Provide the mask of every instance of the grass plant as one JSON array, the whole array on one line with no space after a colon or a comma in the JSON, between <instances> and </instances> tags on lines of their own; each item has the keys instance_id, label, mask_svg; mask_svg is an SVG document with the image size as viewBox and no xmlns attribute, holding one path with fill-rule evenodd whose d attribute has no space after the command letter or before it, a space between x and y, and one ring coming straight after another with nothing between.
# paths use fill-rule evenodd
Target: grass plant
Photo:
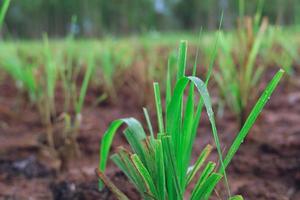
<instances>
[{"instance_id":1,"label":"grass plant","mask_svg":"<svg viewBox=\"0 0 300 200\"><path fill-rule=\"evenodd\" d=\"M243 142L253 124L267 102L280 80L283 74L282 70L278 71L268 85L252 110L244 125L236 137L229 149L224 156L221 150L222 148L219 138L210 96L207 89L207 85L210 78L210 71L204 81L195 76L186 76L186 67L187 45L187 41L182 41L179 46L177 71L177 75L175 85L172 84L171 76L167 76L166 85L166 106L163 110L160 88L158 83L154 83L154 89L158 129L155 134L148 115L148 111L144 109L145 115L150 135L147 135L140 122L133 118L125 118L113 121L102 137L100 148L100 157L98 169L96 171L100 180L99 185L99 189L103 188L103 183L112 191L119 200L130 199L118 189L109 179L104 173L106 168L110 149L115 135L122 124L126 124L124 135L130 146L130 150L123 147L119 147L116 153L111 156L112 161L123 171L130 181L137 189L143 199L164 199L181 200L187 197L192 200L209 199L219 181L224 177L226 181L226 169L239 147ZM213 136L218 154L219 165L211 161L206 161L213 147L208 145L203 149L195 163L191 164L192 153L203 108L205 109L210 121ZM242 199L242 196L233 196L229 195L229 199ZM188 194L188 187L192 188L191 193ZM186 90L187 94L186 100L183 98ZM193 71L195 75L196 69L196 64ZM195 97L199 95L199 101Z\"/></svg>"},{"instance_id":2,"label":"grass plant","mask_svg":"<svg viewBox=\"0 0 300 200\"><path fill-rule=\"evenodd\" d=\"M46 112L47 118L47 142L53 153L61 162L61 170L67 170L70 159L77 157L79 154L79 149L77 143L77 138L82 118L81 113L89 82L92 76L94 68L94 58L92 53L89 57L83 73L83 79L81 85L78 84L78 78L80 74L80 68L77 66L73 66L72 62L74 57L72 45L74 36L71 33L66 40L68 46L69 44L66 56L66 62L60 62L61 69L58 66L58 61L53 58L53 55L49 46L47 38L45 40L45 54L48 61L46 67L45 73L46 87L46 94L42 96L47 100L41 103L45 106L44 109L42 107L41 113ZM64 110L60 118L55 112L55 91L58 78L60 78L63 83L64 93ZM56 123L63 125L57 127L60 129L59 134L54 134L54 128L57 129ZM75 19L73 19L73 24ZM51 120L52 118L56 120Z\"/></svg>"},{"instance_id":3,"label":"grass plant","mask_svg":"<svg viewBox=\"0 0 300 200\"><path fill-rule=\"evenodd\" d=\"M70 35L66 40L66 43L69 44L65 59L63 59L55 54L53 50L50 46L47 35L43 36L42 59L31 62L27 61L26 57L18 56L20 55L12 50L4 54L0 67L16 81L17 85L21 92L27 94L31 102L36 108L40 116L40 120L45 129L45 133L41 139L41 148L49 152L53 158L61 161L61 169L66 169L70 159L79 154L79 150L76 142L82 118L81 114L89 83L95 67L94 58L94 54L91 52L83 67L79 66L73 66L72 63L74 59L73 44L73 40ZM61 102L56 98L57 90L61 85L63 89L63 94L64 108L62 109L57 106ZM82 73L82 81L78 80Z\"/></svg>"},{"instance_id":4,"label":"grass plant","mask_svg":"<svg viewBox=\"0 0 300 200\"><path fill-rule=\"evenodd\" d=\"M221 32L219 40L220 50L218 57L218 69L214 71L214 76L218 85L220 93L228 107L235 113L241 127L242 127L249 112L249 105L257 99L257 86L260 82L261 77L266 67L263 63L259 64L256 63L265 35L267 29L268 23L266 18L263 19L259 29L257 29L256 21L249 17L243 18L244 26L239 28L237 34L226 34ZM235 37L238 37L237 44Z\"/></svg>"}]
</instances>

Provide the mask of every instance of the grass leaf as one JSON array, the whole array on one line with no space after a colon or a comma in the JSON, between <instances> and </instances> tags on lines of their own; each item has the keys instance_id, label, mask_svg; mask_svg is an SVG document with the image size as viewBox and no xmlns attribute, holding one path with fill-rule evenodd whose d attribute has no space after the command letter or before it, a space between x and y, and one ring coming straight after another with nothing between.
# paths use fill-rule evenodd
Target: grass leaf
<instances>
[{"instance_id":1,"label":"grass leaf","mask_svg":"<svg viewBox=\"0 0 300 200\"><path fill-rule=\"evenodd\" d=\"M249 131L265 105L269 99L271 95L277 86L284 73L284 71L283 70L279 70L275 75L273 78L269 83L261 96L255 105L247 119L244 125L233 142L233 143L228 151L224 161L224 167L226 168L239 148L242 143L249 132Z\"/></svg>"},{"instance_id":2,"label":"grass leaf","mask_svg":"<svg viewBox=\"0 0 300 200\"><path fill-rule=\"evenodd\" d=\"M2 28L3 22L7 11L11 0L4 0L0 10L0 31Z\"/></svg>"},{"instance_id":3,"label":"grass leaf","mask_svg":"<svg viewBox=\"0 0 300 200\"><path fill-rule=\"evenodd\" d=\"M202 172L196 184L197 185L195 185L190 198L192 200L196 198L201 193L202 187L202 186L209 176L213 171L216 165L212 162L208 162L208 163Z\"/></svg>"},{"instance_id":4,"label":"grass leaf","mask_svg":"<svg viewBox=\"0 0 300 200\"><path fill-rule=\"evenodd\" d=\"M135 136L141 140L146 138L146 135L141 125L136 119L132 118L127 118L118 120L113 121L107 130L104 134L101 141L100 148L99 170L103 172L105 169L107 162L108 154L114 137L116 132L120 126L124 123L126 123L128 127L128 128ZM99 185L99 189L103 189L103 183L102 185L100 181Z\"/></svg>"},{"instance_id":5,"label":"grass leaf","mask_svg":"<svg viewBox=\"0 0 300 200\"><path fill-rule=\"evenodd\" d=\"M151 192L152 196L157 197L158 195L156 194L158 194L156 190L155 183L154 185L153 179L150 174L146 167L145 167L137 154L133 154L131 157L132 160L135 166L141 175L141 176L144 180L149 188Z\"/></svg>"},{"instance_id":6,"label":"grass leaf","mask_svg":"<svg viewBox=\"0 0 300 200\"><path fill-rule=\"evenodd\" d=\"M87 71L85 73L82 85L80 90L79 97L78 101L76 105L76 113L80 113L81 112L84 101L84 99L86 95L87 90L89 82L92 76L93 68L94 70L94 64L93 57L92 55L89 59L88 68L87 66Z\"/></svg>"},{"instance_id":7,"label":"grass leaf","mask_svg":"<svg viewBox=\"0 0 300 200\"><path fill-rule=\"evenodd\" d=\"M162 108L161 99L159 85L158 83L154 83L153 85L154 89L155 99L157 114L159 128L159 132L162 133L164 133L164 127L163 123Z\"/></svg>"},{"instance_id":8,"label":"grass leaf","mask_svg":"<svg viewBox=\"0 0 300 200\"><path fill-rule=\"evenodd\" d=\"M202 166L212 150L212 146L211 145L207 145L200 155L192 168L192 169L187 175L186 181L186 186L191 182L196 174L199 170L201 166Z\"/></svg>"},{"instance_id":9,"label":"grass leaf","mask_svg":"<svg viewBox=\"0 0 300 200\"><path fill-rule=\"evenodd\" d=\"M107 186L110 190L115 196L118 200L129 200L129 198L114 185L100 170L96 170L96 173L99 179L101 179Z\"/></svg>"}]
</instances>

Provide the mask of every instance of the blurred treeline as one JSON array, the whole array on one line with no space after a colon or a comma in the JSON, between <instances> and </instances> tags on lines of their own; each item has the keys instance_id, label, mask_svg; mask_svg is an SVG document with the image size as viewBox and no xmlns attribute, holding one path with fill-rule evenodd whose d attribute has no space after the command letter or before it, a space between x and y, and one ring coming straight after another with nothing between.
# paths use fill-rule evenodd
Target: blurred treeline
<instances>
[{"instance_id":1,"label":"blurred treeline","mask_svg":"<svg viewBox=\"0 0 300 200\"><path fill-rule=\"evenodd\" d=\"M230 29L235 26L236 20L240 13L244 10L245 15L254 15L259 0L13 0L7 15L6 22L3 33L5 37L24 38L32 38L41 37L42 33L47 32L50 37L63 37L71 30L77 32L79 36L90 37L97 37L105 35L121 35L132 34L151 31L166 31L197 30L201 27L212 30L217 28L221 11L224 10L224 28ZM299 23L300 19L300 0L264 0L263 9L263 15L268 16L271 23L283 25L287 25ZM77 16L77 25L71 23L72 16ZM241 8L240 2L244 2L244 8Z\"/></svg>"}]
</instances>

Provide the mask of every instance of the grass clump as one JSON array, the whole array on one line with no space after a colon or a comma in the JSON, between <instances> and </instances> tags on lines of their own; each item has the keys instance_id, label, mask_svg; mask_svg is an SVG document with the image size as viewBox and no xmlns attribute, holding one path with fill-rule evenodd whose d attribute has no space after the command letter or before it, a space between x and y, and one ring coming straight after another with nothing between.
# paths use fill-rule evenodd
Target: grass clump
<instances>
[{"instance_id":1,"label":"grass clump","mask_svg":"<svg viewBox=\"0 0 300 200\"><path fill-rule=\"evenodd\" d=\"M65 170L68 168L69 161L73 158L79 156L79 148L77 142L77 138L82 119L81 113L89 82L92 76L94 68L94 61L92 53L88 58L81 83L78 85L78 80L80 75L81 69L79 66L72 66L73 53L70 46L66 56L66 61L56 60L49 46L47 36L44 40L45 44L45 49L44 47L46 62L45 69L43 72L44 82L39 82L40 90L37 104L39 107L39 112L44 120L44 123L47 128L47 143L46 147L48 151L52 152L52 156L61 161L60 169ZM56 86L61 80L63 88L64 109L57 113L56 108L56 101L55 97L57 86ZM73 36L69 36L67 39L67 44L71 46L73 41Z\"/></svg>"},{"instance_id":2,"label":"grass clump","mask_svg":"<svg viewBox=\"0 0 300 200\"><path fill-rule=\"evenodd\" d=\"M268 26L268 22L266 18L264 18L259 26L256 18L245 17L240 20L241 22L236 34L226 34L221 31L219 39L220 51L218 57L218 62L219 68L214 71L214 76L218 85L221 96L228 107L235 114L240 125L241 128L245 122L246 118L249 113L249 105L258 98L257 86L260 82L262 75L265 70L266 66L261 63L257 64L256 62L259 55L259 52L262 47L262 43L265 37L265 33Z\"/></svg>"},{"instance_id":3,"label":"grass clump","mask_svg":"<svg viewBox=\"0 0 300 200\"><path fill-rule=\"evenodd\" d=\"M219 40L220 50L218 56L218 64L219 68L214 71L214 76L218 85L220 94L223 100L219 102L223 112L223 105L226 104L230 110L234 113L241 129L250 111L249 105L256 101L258 97L258 85L260 82L262 75L266 68L265 62L257 62L259 57L259 53L262 48L268 49L264 43L267 37L268 23L268 18L262 18L262 13L264 4L264 0L259 0L257 6L256 12L253 17L245 16L245 6L246 2L243 0L239 0L239 15L238 24L236 32L229 33L219 32Z\"/></svg>"},{"instance_id":4,"label":"grass clump","mask_svg":"<svg viewBox=\"0 0 300 200\"><path fill-rule=\"evenodd\" d=\"M127 128L124 130L124 134L132 150L119 147L116 153L111 156L112 161L123 171L130 181L137 189L143 199L156 199L163 200L168 199L177 200L181 200L187 197L192 200L209 199L216 186L223 177L227 185L226 173L226 169L241 144L272 93L276 87L283 74L282 69L277 73L268 85L247 119L243 127L228 150L227 154L223 155L219 139L210 97L207 88L207 84L211 74L209 72L204 82L196 76L185 76L186 65L187 45L187 41L181 41L177 61L177 76L175 85L172 84L171 76L167 76L166 85L166 109L163 111L160 89L158 83L154 83L154 89L158 126L158 130L155 135L148 112L145 108L144 111L146 119L148 125L149 135L147 135L140 122L133 118L120 119L113 122L104 134L100 146L100 159L97 174L100 180L98 188L103 189L103 183L114 193L117 198L121 200L129 198L119 190L104 174L106 167L110 148L115 134L122 124L126 124ZM215 163L207 160L212 149L212 145L207 145L200 154L195 163L191 164L192 152L197 133L197 130L201 117L204 106L209 118L213 136L217 150L220 164L219 166ZM243 198L240 196L233 196L229 195L229 199L235 200ZM183 97L187 89L187 96L185 101ZM187 192L190 187L192 188L191 193ZM196 97L198 94L200 97L198 101ZM196 71L194 67L194 75Z\"/></svg>"}]
</instances>

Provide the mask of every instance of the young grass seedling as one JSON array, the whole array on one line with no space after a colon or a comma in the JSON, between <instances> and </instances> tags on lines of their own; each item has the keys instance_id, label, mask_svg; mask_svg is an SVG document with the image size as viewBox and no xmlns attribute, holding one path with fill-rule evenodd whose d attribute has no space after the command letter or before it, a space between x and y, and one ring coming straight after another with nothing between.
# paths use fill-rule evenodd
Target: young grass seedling
<instances>
[{"instance_id":1,"label":"young grass seedling","mask_svg":"<svg viewBox=\"0 0 300 200\"><path fill-rule=\"evenodd\" d=\"M150 137L147 136L141 124L135 118L126 118L117 120L112 123L102 137L100 148L100 157L98 169L96 171L100 180L99 185L99 189L103 189L103 183L112 191L119 200L129 199L120 190L119 191L104 173L106 168L110 148L112 144L115 134L122 124L126 124L127 128L124 130L124 134L131 148L131 151L121 147L111 157L114 163L123 171L130 181L138 190L142 198L148 200L152 199L163 200L167 199L178 200L182 200L188 196L190 200L205 200L209 199L218 182L224 177L226 177L226 169L241 144L261 111L276 87L283 74L282 69L277 73L268 85L247 119L243 127L226 154L223 160L223 156L215 122L210 96L207 89L208 75L205 82L194 76L185 76L186 64L187 42L183 40L180 44L178 58L177 76L175 86L171 87L171 77L167 76L167 84L166 99L168 99L164 113L162 106L159 85L154 82L154 88L158 126L158 130L155 135L147 111L144 111L150 133ZM213 136L219 157L220 166L217 168L215 163L210 161L206 162L212 148L209 144L205 147L194 164L190 165L193 147L196 138L197 130L200 121L203 105L205 108L210 121ZM184 93L188 87L188 91L187 100L183 100ZM241 195L228 198L234 200L242 199ZM200 101L195 101L195 94L200 94ZM187 194L190 186L192 187L191 193Z\"/></svg>"},{"instance_id":2,"label":"young grass seedling","mask_svg":"<svg viewBox=\"0 0 300 200\"><path fill-rule=\"evenodd\" d=\"M247 17L242 19L244 23L244 27L239 27L238 32L239 39L237 44L233 34L227 34L221 33L219 38L221 50L218 59L219 70L215 70L214 76L219 87L221 95L230 109L235 113L241 127L242 127L249 112L249 103L257 98L257 86L260 80L262 74L265 69L263 65L256 66L256 60L264 38L268 23L264 17L260 26L256 31L257 22L252 20L252 18ZM255 17L260 19L259 14ZM234 49L236 45L239 49Z\"/></svg>"},{"instance_id":3,"label":"young grass seedling","mask_svg":"<svg viewBox=\"0 0 300 200\"><path fill-rule=\"evenodd\" d=\"M41 145L41 149L47 151L47 156L49 152L52 159L60 161L60 169L66 169L71 158L78 155L79 151L77 143L77 138L81 122L81 113L89 82L92 76L94 68L94 55L90 54L84 69L82 84L78 88L79 67L75 68L72 64L74 58L73 53L73 46L70 45L67 51L67 64L60 62L62 59L54 54L50 46L47 35L44 35L44 45L42 50L43 66L37 61L30 63L16 53L6 55L1 61L0 67L6 71L15 80L17 84L30 98L32 104L35 105L38 111L42 125L45 127L45 133L39 139ZM62 82L63 90L63 97L65 102L63 110L57 108L58 103L55 97L57 90L57 84ZM68 44L72 44L73 37L69 36L67 40Z\"/></svg>"}]
</instances>

